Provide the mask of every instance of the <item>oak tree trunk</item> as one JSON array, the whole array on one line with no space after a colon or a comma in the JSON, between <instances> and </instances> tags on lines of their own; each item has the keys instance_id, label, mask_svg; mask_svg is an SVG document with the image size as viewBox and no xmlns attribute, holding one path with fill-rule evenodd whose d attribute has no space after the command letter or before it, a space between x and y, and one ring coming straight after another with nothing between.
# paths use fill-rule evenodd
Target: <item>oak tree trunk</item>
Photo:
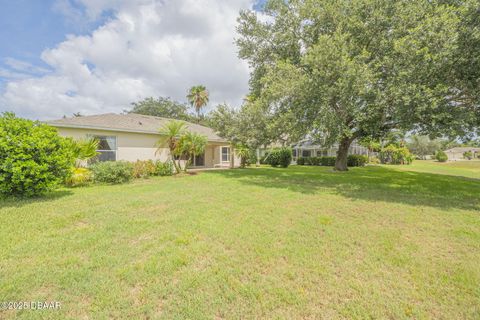
<instances>
[{"instance_id":1,"label":"oak tree trunk","mask_svg":"<svg viewBox=\"0 0 480 320\"><path fill-rule=\"evenodd\" d=\"M352 139L347 137L343 137L340 142L339 145L336 158L334 170L337 171L348 171L347 163L348 151L349 148L352 142Z\"/></svg>"}]
</instances>

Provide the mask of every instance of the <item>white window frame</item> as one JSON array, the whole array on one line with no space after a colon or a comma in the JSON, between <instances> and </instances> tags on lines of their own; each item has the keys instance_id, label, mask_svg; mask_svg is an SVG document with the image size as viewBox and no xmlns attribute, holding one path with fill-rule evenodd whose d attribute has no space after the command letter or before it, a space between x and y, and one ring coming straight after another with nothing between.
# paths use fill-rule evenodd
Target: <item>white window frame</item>
<instances>
[{"instance_id":1,"label":"white window frame","mask_svg":"<svg viewBox=\"0 0 480 320\"><path fill-rule=\"evenodd\" d=\"M118 155L117 157L118 149L118 140L117 136L111 135L93 134L89 134L88 137L97 139L100 137L110 138L114 138L115 142L115 149L113 150L100 150L102 149L95 150L98 152L113 152L115 156L115 160L113 161L117 161Z\"/></svg>"},{"instance_id":2,"label":"white window frame","mask_svg":"<svg viewBox=\"0 0 480 320\"><path fill-rule=\"evenodd\" d=\"M230 147L226 146L223 146L220 148L220 152L221 162L225 163L230 162L230 155L231 155L230 151ZM223 149L226 148L227 150L227 159L225 162L223 159Z\"/></svg>"}]
</instances>

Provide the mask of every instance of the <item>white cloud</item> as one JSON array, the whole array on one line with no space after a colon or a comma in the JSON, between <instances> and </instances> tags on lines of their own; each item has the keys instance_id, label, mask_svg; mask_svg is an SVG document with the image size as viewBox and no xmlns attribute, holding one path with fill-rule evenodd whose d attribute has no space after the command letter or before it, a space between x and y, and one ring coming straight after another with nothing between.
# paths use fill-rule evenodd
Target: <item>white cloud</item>
<instances>
[{"instance_id":1,"label":"white cloud","mask_svg":"<svg viewBox=\"0 0 480 320\"><path fill-rule=\"evenodd\" d=\"M46 73L49 71L48 69L36 66L28 62L9 57L4 59L5 64L9 66L11 68L18 72L36 74L41 74Z\"/></svg>"},{"instance_id":2,"label":"white cloud","mask_svg":"<svg viewBox=\"0 0 480 320\"><path fill-rule=\"evenodd\" d=\"M114 17L88 35L80 36L71 35L56 47L42 52L42 59L54 70L43 76L24 79L13 79L6 83L4 90L0 97L0 109L11 110L22 116L41 119L56 118L76 112L91 114L106 112L119 112L129 107L131 102L150 96L168 96L184 102L187 89L192 85L205 84L210 91L210 106L225 102L238 106L248 89L248 68L246 63L237 58L237 49L234 44L236 19L240 9L252 7L250 0L173 0L169 1L137 0L124 1L112 0L76 0L82 2L89 17L98 17L104 10L114 10Z\"/></svg>"}]
</instances>

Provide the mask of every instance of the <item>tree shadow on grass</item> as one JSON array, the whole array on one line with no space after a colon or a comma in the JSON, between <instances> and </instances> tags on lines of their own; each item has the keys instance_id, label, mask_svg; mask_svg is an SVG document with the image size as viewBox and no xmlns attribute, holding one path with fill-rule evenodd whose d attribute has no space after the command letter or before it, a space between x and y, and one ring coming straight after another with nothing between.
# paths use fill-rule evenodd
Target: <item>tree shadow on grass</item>
<instances>
[{"instance_id":1,"label":"tree shadow on grass","mask_svg":"<svg viewBox=\"0 0 480 320\"><path fill-rule=\"evenodd\" d=\"M73 194L72 190L64 189L60 189L58 190L52 191L43 195L38 196L30 198L20 197L0 197L0 209L5 208L20 208L27 205L34 203L43 203L53 201Z\"/></svg>"},{"instance_id":2,"label":"tree shadow on grass","mask_svg":"<svg viewBox=\"0 0 480 320\"><path fill-rule=\"evenodd\" d=\"M480 210L480 179L409 171L403 171L377 166L371 166L360 168L353 168L346 172L334 172L328 167L293 166L286 169L274 168L257 168L220 171L213 171L209 173L235 179L241 183L247 185L260 186L266 188L281 188L305 194L312 194L325 192L342 195L347 198L374 201L382 201L435 207L447 209L454 208L469 210Z\"/></svg>"}]
</instances>

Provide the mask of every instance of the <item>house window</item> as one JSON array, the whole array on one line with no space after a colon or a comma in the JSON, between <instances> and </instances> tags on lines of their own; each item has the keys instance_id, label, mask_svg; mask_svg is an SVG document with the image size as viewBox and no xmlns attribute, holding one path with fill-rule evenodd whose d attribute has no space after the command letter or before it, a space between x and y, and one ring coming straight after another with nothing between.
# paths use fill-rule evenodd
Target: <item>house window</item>
<instances>
[{"instance_id":1,"label":"house window","mask_svg":"<svg viewBox=\"0 0 480 320\"><path fill-rule=\"evenodd\" d=\"M302 157L311 157L311 150L303 150L302 153Z\"/></svg>"},{"instance_id":2,"label":"house window","mask_svg":"<svg viewBox=\"0 0 480 320\"><path fill-rule=\"evenodd\" d=\"M226 162L230 161L230 148L228 147L222 147L221 150L221 156L222 162Z\"/></svg>"},{"instance_id":3,"label":"house window","mask_svg":"<svg viewBox=\"0 0 480 320\"><path fill-rule=\"evenodd\" d=\"M297 151L298 150L294 149L292 151L292 155L295 159L297 156Z\"/></svg>"},{"instance_id":4,"label":"house window","mask_svg":"<svg viewBox=\"0 0 480 320\"><path fill-rule=\"evenodd\" d=\"M99 136L95 135L94 138L98 140L99 144L97 152L99 152L99 156L98 154L97 159L99 161L114 161L116 160L116 156L117 142L116 136Z\"/></svg>"}]
</instances>

